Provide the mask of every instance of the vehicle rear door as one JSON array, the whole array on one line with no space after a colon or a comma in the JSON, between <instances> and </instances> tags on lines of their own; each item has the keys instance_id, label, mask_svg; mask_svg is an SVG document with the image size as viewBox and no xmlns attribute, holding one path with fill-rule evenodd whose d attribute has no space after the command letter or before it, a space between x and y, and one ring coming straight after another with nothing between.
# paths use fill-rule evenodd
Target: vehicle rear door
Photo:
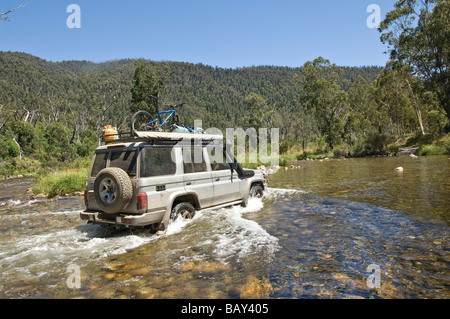
<instances>
[{"instance_id":1,"label":"vehicle rear door","mask_svg":"<svg viewBox=\"0 0 450 319\"><path fill-rule=\"evenodd\" d=\"M174 154L175 149L171 147L151 146L145 146L140 153L140 167L139 192L147 193L148 209L150 212L164 209L166 208L168 199L171 193L185 189L184 188L184 181L181 174L177 174L177 169Z\"/></svg>"}]
</instances>

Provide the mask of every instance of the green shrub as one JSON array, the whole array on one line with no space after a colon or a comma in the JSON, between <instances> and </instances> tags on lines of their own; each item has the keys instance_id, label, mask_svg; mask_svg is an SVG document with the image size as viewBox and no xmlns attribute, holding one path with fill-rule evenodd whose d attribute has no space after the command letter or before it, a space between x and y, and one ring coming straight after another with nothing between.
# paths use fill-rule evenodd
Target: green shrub
<instances>
[{"instance_id":1,"label":"green shrub","mask_svg":"<svg viewBox=\"0 0 450 319\"><path fill-rule=\"evenodd\" d=\"M32 188L33 194L38 194L42 193L47 195L50 199L56 196L61 196L75 192L80 191L84 191L85 187L85 183L88 176L88 169L79 169L77 170L72 170L55 173L41 176L36 178L36 184Z\"/></svg>"},{"instance_id":2,"label":"green shrub","mask_svg":"<svg viewBox=\"0 0 450 319\"><path fill-rule=\"evenodd\" d=\"M305 151L303 153L297 156L297 160L305 160L310 157L310 156L309 152Z\"/></svg>"},{"instance_id":3,"label":"green shrub","mask_svg":"<svg viewBox=\"0 0 450 319\"><path fill-rule=\"evenodd\" d=\"M371 134L366 140L365 144L365 148L369 155L370 154L385 154L387 149L388 142L388 136L384 134Z\"/></svg>"},{"instance_id":4,"label":"green shrub","mask_svg":"<svg viewBox=\"0 0 450 319\"><path fill-rule=\"evenodd\" d=\"M297 157L293 155L280 155L279 158L279 166L287 166L289 161L292 161L297 159Z\"/></svg>"},{"instance_id":5,"label":"green shrub","mask_svg":"<svg viewBox=\"0 0 450 319\"><path fill-rule=\"evenodd\" d=\"M400 148L398 145L389 145L387 148L388 155L389 154L395 154L399 152Z\"/></svg>"},{"instance_id":6,"label":"green shrub","mask_svg":"<svg viewBox=\"0 0 450 319\"><path fill-rule=\"evenodd\" d=\"M5 142L6 151L10 158L11 157L17 157L20 155L20 151L17 145L13 140L10 139Z\"/></svg>"},{"instance_id":7,"label":"green shrub","mask_svg":"<svg viewBox=\"0 0 450 319\"><path fill-rule=\"evenodd\" d=\"M3 129L2 134L8 145L9 151L11 157L15 157L19 155L19 150L16 141L20 146L24 156L28 156L36 153L37 149L37 140L36 131L34 127L29 123L21 121L8 121Z\"/></svg>"},{"instance_id":8,"label":"green shrub","mask_svg":"<svg viewBox=\"0 0 450 319\"><path fill-rule=\"evenodd\" d=\"M344 144L334 149L333 150L333 155L335 158L344 157L350 157L351 155L351 151L349 146Z\"/></svg>"},{"instance_id":9,"label":"green shrub","mask_svg":"<svg viewBox=\"0 0 450 319\"><path fill-rule=\"evenodd\" d=\"M423 144L425 145L421 145L417 151L416 154L420 156L433 155L442 155L449 154L448 149L443 145L435 145Z\"/></svg>"}]
</instances>

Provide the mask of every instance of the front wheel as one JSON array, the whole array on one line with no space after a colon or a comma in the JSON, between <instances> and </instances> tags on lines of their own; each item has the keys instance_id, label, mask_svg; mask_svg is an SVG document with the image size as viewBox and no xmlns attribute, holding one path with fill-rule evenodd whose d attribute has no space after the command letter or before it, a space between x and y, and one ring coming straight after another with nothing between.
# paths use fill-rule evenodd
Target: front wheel
<instances>
[{"instance_id":1,"label":"front wheel","mask_svg":"<svg viewBox=\"0 0 450 319\"><path fill-rule=\"evenodd\" d=\"M250 197L255 198L262 198L263 196L263 189L261 185L256 184L251 186L250 193L249 192Z\"/></svg>"}]
</instances>

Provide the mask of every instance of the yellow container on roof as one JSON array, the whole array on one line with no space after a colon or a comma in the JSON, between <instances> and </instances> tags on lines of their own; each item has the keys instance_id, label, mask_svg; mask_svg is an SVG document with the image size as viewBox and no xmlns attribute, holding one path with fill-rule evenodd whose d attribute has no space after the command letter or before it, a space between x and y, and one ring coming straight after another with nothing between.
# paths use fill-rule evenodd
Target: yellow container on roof
<instances>
[{"instance_id":1,"label":"yellow container on roof","mask_svg":"<svg viewBox=\"0 0 450 319\"><path fill-rule=\"evenodd\" d=\"M109 141L113 140L118 139L118 132L116 128L111 126L112 125L106 125L108 126L104 126L104 128L102 131L102 141Z\"/></svg>"}]
</instances>

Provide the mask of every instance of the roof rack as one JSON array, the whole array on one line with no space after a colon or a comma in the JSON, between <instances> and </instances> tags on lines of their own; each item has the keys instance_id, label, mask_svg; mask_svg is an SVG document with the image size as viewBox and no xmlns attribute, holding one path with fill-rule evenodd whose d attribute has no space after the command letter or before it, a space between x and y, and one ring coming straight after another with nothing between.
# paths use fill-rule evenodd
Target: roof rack
<instances>
[{"instance_id":1,"label":"roof rack","mask_svg":"<svg viewBox=\"0 0 450 319\"><path fill-rule=\"evenodd\" d=\"M133 142L142 141L146 142L151 141L155 142L160 141L170 141L174 142L179 141L195 140L208 141L223 141L223 135L205 134L184 133L168 132L144 131L135 131L135 136L131 135L115 134L105 135L105 137L110 137L112 139L102 140L105 144L118 143L126 143Z\"/></svg>"}]
</instances>

